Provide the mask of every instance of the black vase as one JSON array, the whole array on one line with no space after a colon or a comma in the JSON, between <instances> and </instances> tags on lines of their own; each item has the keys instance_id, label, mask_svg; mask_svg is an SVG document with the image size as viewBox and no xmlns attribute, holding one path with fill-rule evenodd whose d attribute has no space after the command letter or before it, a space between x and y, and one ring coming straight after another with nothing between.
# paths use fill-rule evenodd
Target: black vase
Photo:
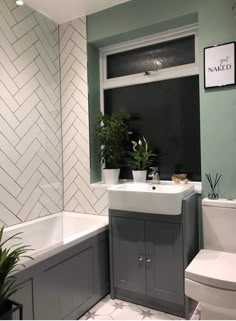
<instances>
[{"instance_id":1,"label":"black vase","mask_svg":"<svg viewBox=\"0 0 236 321\"><path fill-rule=\"evenodd\" d=\"M6 300L0 307L0 320L13 320L14 313L18 311L19 313L19 320L23 320L23 309L22 305L10 300Z\"/></svg>"},{"instance_id":2,"label":"black vase","mask_svg":"<svg viewBox=\"0 0 236 321\"><path fill-rule=\"evenodd\" d=\"M11 301L7 300L7 302L6 300L2 306L0 306L0 320L13 320L13 311L12 313L13 303Z\"/></svg>"}]
</instances>

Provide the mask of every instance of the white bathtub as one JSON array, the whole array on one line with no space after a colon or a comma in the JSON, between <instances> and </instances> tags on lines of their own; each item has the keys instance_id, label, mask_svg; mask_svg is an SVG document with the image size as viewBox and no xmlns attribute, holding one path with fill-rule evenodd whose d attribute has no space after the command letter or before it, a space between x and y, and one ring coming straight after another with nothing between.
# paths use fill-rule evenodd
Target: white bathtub
<instances>
[{"instance_id":1,"label":"white bathtub","mask_svg":"<svg viewBox=\"0 0 236 321\"><path fill-rule=\"evenodd\" d=\"M27 259L22 259L21 263L15 272L16 284L20 289L14 297L15 301L23 304L23 312L25 320L63 320L65 319L76 320L101 299L109 292L109 252L108 235L107 231L108 227L108 217L73 213L63 212L5 229L4 237L6 238L23 231L21 236L23 244L31 245L34 250L27 253L35 260ZM8 245L13 245L13 241L9 241ZM14 242L19 244L19 239Z\"/></svg>"},{"instance_id":2,"label":"white bathtub","mask_svg":"<svg viewBox=\"0 0 236 321\"><path fill-rule=\"evenodd\" d=\"M32 250L27 253L34 258L34 261L29 260L25 260L23 264L31 265L63 250L69 247L85 240L107 229L108 227L108 217L104 216L90 215L66 212L62 212L21 224L4 229L4 236L3 240L17 233L23 233L18 236L22 239L21 242L25 245L30 246ZM7 241L6 247L14 244L19 243L19 240Z\"/></svg>"},{"instance_id":3,"label":"white bathtub","mask_svg":"<svg viewBox=\"0 0 236 321\"><path fill-rule=\"evenodd\" d=\"M64 244L67 244L78 239L80 240L80 241L99 233L107 228L108 228L108 216L87 215L67 212L63 212L63 240Z\"/></svg>"}]
</instances>

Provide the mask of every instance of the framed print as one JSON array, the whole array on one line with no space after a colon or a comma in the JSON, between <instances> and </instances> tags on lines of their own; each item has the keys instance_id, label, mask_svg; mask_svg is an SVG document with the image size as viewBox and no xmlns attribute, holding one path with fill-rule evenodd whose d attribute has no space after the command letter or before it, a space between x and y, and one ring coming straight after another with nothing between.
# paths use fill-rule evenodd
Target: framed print
<instances>
[{"instance_id":1,"label":"framed print","mask_svg":"<svg viewBox=\"0 0 236 321\"><path fill-rule=\"evenodd\" d=\"M219 45L205 48L204 51L204 85L206 89L209 88L234 85L236 84L236 71L235 60L236 46L236 42L227 43Z\"/></svg>"}]
</instances>

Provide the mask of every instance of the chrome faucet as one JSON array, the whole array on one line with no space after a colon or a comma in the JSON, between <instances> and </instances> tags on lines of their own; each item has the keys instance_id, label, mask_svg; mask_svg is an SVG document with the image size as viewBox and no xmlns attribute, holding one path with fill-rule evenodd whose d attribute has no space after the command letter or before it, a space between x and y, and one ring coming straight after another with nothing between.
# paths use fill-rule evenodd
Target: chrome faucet
<instances>
[{"instance_id":1,"label":"chrome faucet","mask_svg":"<svg viewBox=\"0 0 236 321\"><path fill-rule=\"evenodd\" d=\"M157 184L160 184L160 179L158 166L154 167L150 167L151 172L148 176L150 179L151 177L153 181L157 181Z\"/></svg>"}]
</instances>

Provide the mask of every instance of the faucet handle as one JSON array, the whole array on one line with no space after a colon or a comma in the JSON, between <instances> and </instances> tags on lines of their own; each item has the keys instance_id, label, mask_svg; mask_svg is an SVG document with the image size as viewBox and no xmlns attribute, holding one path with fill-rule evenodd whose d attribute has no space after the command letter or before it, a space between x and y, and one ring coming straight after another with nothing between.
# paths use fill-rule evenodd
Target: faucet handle
<instances>
[{"instance_id":1,"label":"faucet handle","mask_svg":"<svg viewBox=\"0 0 236 321\"><path fill-rule=\"evenodd\" d=\"M158 171L159 170L158 166L153 166L149 168L151 169L150 170L154 171Z\"/></svg>"},{"instance_id":2,"label":"faucet handle","mask_svg":"<svg viewBox=\"0 0 236 321\"><path fill-rule=\"evenodd\" d=\"M151 177L153 181L158 181L158 185L160 182L160 176L158 166L153 167L155 166L151 167L150 168L151 172L150 173L148 176L150 179Z\"/></svg>"}]
</instances>

